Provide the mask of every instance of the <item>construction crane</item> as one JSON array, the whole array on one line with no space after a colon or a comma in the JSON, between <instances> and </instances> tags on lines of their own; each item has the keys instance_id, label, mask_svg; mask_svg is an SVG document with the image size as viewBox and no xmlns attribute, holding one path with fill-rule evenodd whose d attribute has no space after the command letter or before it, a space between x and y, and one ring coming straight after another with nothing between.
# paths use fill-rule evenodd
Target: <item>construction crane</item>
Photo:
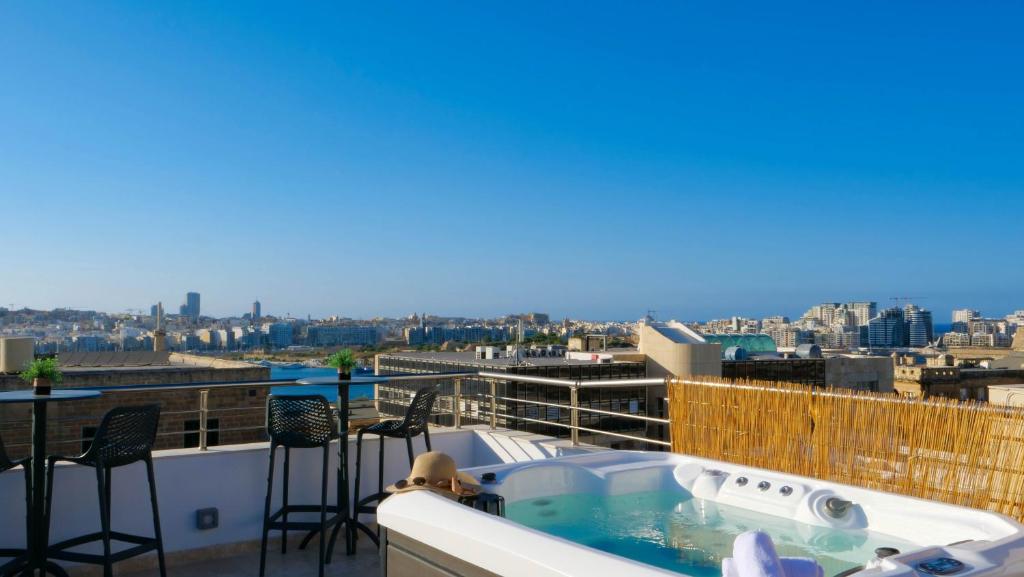
<instances>
[{"instance_id":1,"label":"construction crane","mask_svg":"<svg viewBox=\"0 0 1024 577\"><path fill-rule=\"evenodd\" d=\"M915 297L917 296L897 296L895 297L889 297L889 300L898 302L903 301L908 302L918 300L925 300L929 298L925 296Z\"/></svg>"}]
</instances>

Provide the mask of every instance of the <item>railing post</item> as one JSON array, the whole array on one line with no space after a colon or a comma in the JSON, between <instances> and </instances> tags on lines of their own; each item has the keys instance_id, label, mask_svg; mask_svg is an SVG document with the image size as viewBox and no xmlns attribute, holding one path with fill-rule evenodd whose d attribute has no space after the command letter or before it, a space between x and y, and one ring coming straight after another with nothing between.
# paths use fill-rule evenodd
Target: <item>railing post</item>
<instances>
[{"instance_id":1,"label":"railing post","mask_svg":"<svg viewBox=\"0 0 1024 577\"><path fill-rule=\"evenodd\" d=\"M671 397L672 379L666 376L666 384L665 407L663 418L669 420L669 423L667 427L667 440L669 443L669 453L674 450L672 445L673 435L673 426L671 420L671 406L672 408Z\"/></svg>"},{"instance_id":2,"label":"railing post","mask_svg":"<svg viewBox=\"0 0 1024 577\"><path fill-rule=\"evenodd\" d=\"M462 409L461 405L462 401L461 389L462 383L462 379L454 379L454 401L453 412L454 426L457 430L462 427L461 419Z\"/></svg>"},{"instance_id":3,"label":"railing post","mask_svg":"<svg viewBox=\"0 0 1024 577\"><path fill-rule=\"evenodd\" d=\"M497 427L497 384L495 380L491 378L490 383L490 396L491 406L490 429L494 431Z\"/></svg>"},{"instance_id":4,"label":"railing post","mask_svg":"<svg viewBox=\"0 0 1024 577\"><path fill-rule=\"evenodd\" d=\"M199 424L199 450L204 451L208 450L208 417L209 409L208 405L209 389L202 389L200 393Z\"/></svg>"},{"instance_id":5,"label":"railing post","mask_svg":"<svg viewBox=\"0 0 1024 577\"><path fill-rule=\"evenodd\" d=\"M578 383L570 388L570 403L571 411L570 416L571 434L571 443L574 447L579 445L579 413L578 392L579 386Z\"/></svg>"}]
</instances>

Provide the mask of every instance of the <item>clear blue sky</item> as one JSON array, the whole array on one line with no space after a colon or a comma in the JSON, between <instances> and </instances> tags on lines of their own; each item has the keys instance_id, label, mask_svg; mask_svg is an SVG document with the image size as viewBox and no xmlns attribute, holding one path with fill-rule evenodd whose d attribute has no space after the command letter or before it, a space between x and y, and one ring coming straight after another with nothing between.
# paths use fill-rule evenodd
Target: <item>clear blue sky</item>
<instances>
[{"instance_id":1,"label":"clear blue sky","mask_svg":"<svg viewBox=\"0 0 1024 577\"><path fill-rule=\"evenodd\" d=\"M5 242L0 255L0 305L121 310L162 301L172 310L189 290L201 291L206 314L241 314L257 296L268 313L302 315L496 314L534 309L581 318L638 318L650 307L663 317L708 318L731 314L798 314L817 301L918 296L943 322L953 307L971 306L993 315L1024 307L1024 33L1024 4L1009 2L604 3L591 2L276 4L199 2L5 3L0 10L0 204Z\"/></svg>"}]
</instances>

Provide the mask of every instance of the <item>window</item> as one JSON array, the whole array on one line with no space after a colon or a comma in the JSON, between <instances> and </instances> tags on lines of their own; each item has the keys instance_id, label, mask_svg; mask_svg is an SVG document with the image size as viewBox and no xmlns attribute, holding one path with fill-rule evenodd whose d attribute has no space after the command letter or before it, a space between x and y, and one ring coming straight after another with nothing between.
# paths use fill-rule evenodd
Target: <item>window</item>
<instances>
[{"instance_id":1,"label":"window","mask_svg":"<svg viewBox=\"0 0 1024 577\"><path fill-rule=\"evenodd\" d=\"M200 446L200 421L197 419L193 420L186 420L184 423L183 448L194 448ZM215 446L219 444L219 419L207 419L207 446Z\"/></svg>"}]
</instances>

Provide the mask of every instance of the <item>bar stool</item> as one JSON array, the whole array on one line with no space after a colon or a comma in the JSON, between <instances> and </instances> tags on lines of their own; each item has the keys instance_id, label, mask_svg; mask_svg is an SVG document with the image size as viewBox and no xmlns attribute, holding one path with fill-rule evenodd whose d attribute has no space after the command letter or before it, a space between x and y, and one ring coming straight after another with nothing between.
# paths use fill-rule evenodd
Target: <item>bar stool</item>
<instances>
[{"instance_id":1,"label":"bar stool","mask_svg":"<svg viewBox=\"0 0 1024 577\"><path fill-rule=\"evenodd\" d=\"M0 473L2 473L19 466L23 467L25 478L26 522L26 540L30 533L28 525L29 521L28 513L31 507L31 478L30 459L26 458L17 460L13 460L9 458L5 450L2 438L0 438ZM5 548L0 550L0 557L13 557L16 558L4 564L0 565L0 575L6 574L6 571L19 563L23 556L27 554L27 549L15 549Z\"/></svg>"},{"instance_id":2,"label":"bar stool","mask_svg":"<svg viewBox=\"0 0 1024 577\"><path fill-rule=\"evenodd\" d=\"M265 573L268 538L270 530L280 530L282 534L282 554L287 552L287 533L289 529L318 532L320 536L318 564L319 576L323 577L331 553L325 550L328 529L342 521L339 506L327 506L329 455L330 442L337 437L333 412L327 400L321 395L269 395L267 402L267 429L270 440L270 459L263 522L259 576L263 577ZM291 449L318 448L322 449L321 499L319 505L290 505L288 501L288 490ZM271 514L276 448L284 447L283 494L281 508ZM319 512L319 522L300 522L287 520L290 513L308 513ZM330 518L326 517L328 512L334 515Z\"/></svg>"},{"instance_id":3,"label":"bar stool","mask_svg":"<svg viewBox=\"0 0 1024 577\"><path fill-rule=\"evenodd\" d=\"M438 392L436 386L432 385L417 390L402 420L387 420L361 428L357 434L356 475L354 483L354 520L357 526L369 535L372 541L379 546L379 539L358 522L359 513L375 514L376 506L369 503L382 501L387 495L384 491L384 438L405 438L406 442L410 469L415 458L412 439L422 433L424 437L427 451L431 450L428 423ZM379 445L378 491L360 500L361 464L362 442L365 434L379 435Z\"/></svg>"},{"instance_id":4,"label":"bar stool","mask_svg":"<svg viewBox=\"0 0 1024 577\"><path fill-rule=\"evenodd\" d=\"M157 554L160 577L167 577L157 499L152 453L156 438L160 414L160 405L153 404L144 406L116 407L105 414L87 451L78 457L52 456L47 457L47 477L45 525L49 529L52 510L54 469L57 462L66 461L95 469L100 507L101 531L66 540L48 547L48 556L54 559L82 563L103 565L105 577L112 577L114 563L155 550ZM145 463L148 480L155 537L144 537L115 531L111 529L112 483L112 469L126 466L141 461ZM97 541L103 541L103 554L89 554L66 550ZM135 545L113 554L110 543L115 540Z\"/></svg>"}]
</instances>

